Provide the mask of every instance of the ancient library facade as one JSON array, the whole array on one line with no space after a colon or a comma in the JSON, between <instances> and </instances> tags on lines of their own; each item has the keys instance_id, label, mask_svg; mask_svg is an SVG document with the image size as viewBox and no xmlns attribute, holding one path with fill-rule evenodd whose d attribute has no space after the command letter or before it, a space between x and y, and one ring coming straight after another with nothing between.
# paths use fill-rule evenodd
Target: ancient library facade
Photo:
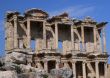
<instances>
[{"instance_id":1,"label":"ancient library facade","mask_svg":"<svg viewBox=\"0 0 110 78\"><path fill-rule=\"evenodd\" d=\"M59 70L63 68L67 68L71 70L72 70L72 76L69 78L107 78L108 54L106 50L106 43L105 30L105 26L108 22L97 22L92 19L93 18L87 17L82 20L70 18L68 14L67 13L63 13L60 15L49 17L48 13L39 9L37 9L33 8L28 10L22 15L21 16L19 12L7 12L5 20L5 41L6 61L9 62L13 62L17 64L23 64L28 65L32 67L42 69L40 70L45 70L45 72L50 73L52 69L57 69Z\"/></svg>"}]
</instances>

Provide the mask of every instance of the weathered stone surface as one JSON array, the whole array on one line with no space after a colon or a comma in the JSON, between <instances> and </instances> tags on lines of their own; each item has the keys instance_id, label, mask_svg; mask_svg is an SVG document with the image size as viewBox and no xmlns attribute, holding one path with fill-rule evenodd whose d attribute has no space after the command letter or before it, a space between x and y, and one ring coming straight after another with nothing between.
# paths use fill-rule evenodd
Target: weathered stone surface
<instances>
[{"instance_id":1,"label":"weathered stone surface","mask_svg":"<svg viewBox=\"0 0 110 78\"><path fill-rule=\"evenodd\" d=\"M59 69L52 69L50 73L53 77L59 77L66 78L70 78L72 75L72 70L68 68L63 68Z\"/></svg>"},{"instance_id":2,"label":"weathered stone surface","mask_svg":"<svg viewBox=\"0 0 110 78\"><path fill-rule=\"evenodd\" d=\"M16 72L12 71L0 71L0 78L18 78Z\"/></svg>"},{"instance_id":3,"label":"weathered stone surface","mask_svg":"<svg viewBox=\"0 0 110 78\"><path fill-rule=\"evenodd\" d=\"M26 54L21 53L17 52L13 52L11 58L12 59L14 63L21 64L26 64Z\"/></svg>"},{"instance_id":4,"label":"weathered stone surface","mask_svg":"<svg viewBox=\"0 0 110 78\"><path fill-rule=\"evenodd\" d=\"M0 67L2 67L5 63L5 58L0 58Z\"/></svg>"},{"instance_id":5,"label":"weathered stone surface","mask_svg":"<svg viewBox=\"0 0 110 78\"><path fill-rule=\"evenodd\" d=\"M31 57L28 57L30 56L26 54L21 52L13 52L9 54L8 53L5 60L6 62L10 62L18 64L27 64L25 63L29 60L30 62L32 60Z\"/></svg>"},{"instance_id":6,"label":"weathered stone surface","mask_svg":"<svg viewBox=\"0 0 110 78\"><path fill-rule=\"evenodd\" d=\"M41 69L32 67L29 65L22 65L24 64L20 65L21 70L25 73L23 74L19 74L19 76L27 76L30 78L43 78L43 76L47 75L46 71ZM26 77L26 78L27 78L28 77Z\"/></svg>"}]
</instances>

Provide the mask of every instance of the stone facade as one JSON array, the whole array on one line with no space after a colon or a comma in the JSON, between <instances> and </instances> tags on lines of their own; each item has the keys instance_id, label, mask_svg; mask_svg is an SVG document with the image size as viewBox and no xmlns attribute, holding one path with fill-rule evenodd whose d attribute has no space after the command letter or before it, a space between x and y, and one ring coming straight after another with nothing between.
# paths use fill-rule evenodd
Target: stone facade
<instances>
[{"instance_id":1,"label":"stone facade","mask_svg":"<svg viewBox=\"0 0 110 78\"><path fill-rule=\"evenodd\" d=\"M99 23L95 21L89 17L87 17L83 20L73 19L70 18L67 13L64 13L60 15L49 18L49 17L48 13L38 9L30 9L25 12L23 16L18 12L7 12L6 16L5 27L6 34L5 37L6 46L5 47L6 53L6 57L5 62L8 63L10 62L16 64L21 64L29 66L32 68L35 68L40 70L44 70L47 74L52 73L52 70L60 71L59 75L62 71L61 70L65 71L66 69L70 70L70 73L66 72L62 72L65 74L63 75L67 74L68 78L107 78L107 67L108 55L106 51L106 46L105 29L106 22L101 22ZM56 78L65 78L63 77L59 77L62 75L55 77ZM71 73L72 70L72 75Z\"/></svg>"}]
</instances>

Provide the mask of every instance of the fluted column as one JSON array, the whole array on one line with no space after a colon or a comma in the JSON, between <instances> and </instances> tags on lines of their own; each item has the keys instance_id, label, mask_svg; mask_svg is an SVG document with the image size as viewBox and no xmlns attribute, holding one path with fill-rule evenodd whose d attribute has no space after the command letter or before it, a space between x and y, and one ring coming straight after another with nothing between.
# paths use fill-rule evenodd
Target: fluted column
<instances>
[{"instance_id":1,"label":"fluted column","mask_svg":"<svg viewBox=\"0 0 110 78\"><path fill-rule=\"evenodd\" d=\"M96 27L93 28L94 36L94 50L95 52L97 47L96 38Z\"/></svg>"},{"instance_id":2,"label":"fluted column","mask_svg":"<svg viewBox=\"0 0 110 78\"><path fill-rule=\"evenodd\" d=\"M73 78L76 78L76 62L74 62L72 63L73 71Z\"/></svg>"},{"instance_id":3,"label":"fluted column","mask_svg":"<svg viewBox=\"0 0 110 78\"><path fill-rule=\"evenodd\" d=\"M96 72L96 78L99 78L99 62L95 62L95 66Z\"/></svg>"},{"instance_id":4,"label":"fluted column","mask_svg":"<svg viewBox=\"0 0 110 78\"><path fill-rule=\"evenodd\" d=\"M17 31L17 16L15 14L14 19L14 48L18 48L18 41L17 38L18 40L17 36L18 38Z\"/></svg>"},{"instance_id":5,"label":"fluted column","mask_svg":"<svg viewBox=\"0 0 110 78\"><path fill-rule=\"evenodd\" d=\"M27 48L31 48L31 47L30 44L31 46L31 41L29 40L31 40L30 27L30 19L27 19Z\"/></svg>"},{"instance_id":6,"label":"fluted column","mask_svg":"<svg viewBox=\"0 0 110 78\"><path fill-rule=\"evenodd\" d=\"M86 78L86 63L84 62L82 63L83 69L83 78Z\"/></svg>"},{"instance_id":7,"label":"fluted column","mask_svg":"<svg viewBox=\"0 0 110 78\"><path fill-rule=\"evenodd\" d=\"M81 32L82 42L82 46L83 50L82 48L83 52L85 49L84 40L85 42L84 33L84 26L81 26Z\"/></svg>"},{"instance_id":8,"label":"fluted column","mask_svg":"<svg viewBox=\"0 0 110 78\"><path fill-rule=\"evenodd\" d=\"M58 49L58 25L59 24L55 23L55 38L56 42L55 40L56 44L56 49Z\"/></svg>"}]
</instances>

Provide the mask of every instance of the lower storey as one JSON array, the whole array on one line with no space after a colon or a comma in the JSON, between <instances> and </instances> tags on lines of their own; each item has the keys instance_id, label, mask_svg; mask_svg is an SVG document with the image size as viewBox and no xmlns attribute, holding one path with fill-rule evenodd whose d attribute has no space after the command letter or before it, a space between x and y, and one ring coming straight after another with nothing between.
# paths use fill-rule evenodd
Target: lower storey
<instances>
[{"instance_id":1,"label":"lower storey","mask_svg":"<svg viewBox=\"0 0 110 78\"><path fill-rule=\"evenodd\" d=\"M107 73L106 75L107 71L107 63L105 62L97 61L93 62L87 61L76 61L62 60L58 61L60 60L54 59L56 60L43 60L45 61L42 60L36 61L34 65L32 65L38 68L43 69L48 73L50 73L51 70L54 69L66 68L70 68L73 72L73 74L72 78L108 78L106 77Z\"/></svg>"}]
</instances>

